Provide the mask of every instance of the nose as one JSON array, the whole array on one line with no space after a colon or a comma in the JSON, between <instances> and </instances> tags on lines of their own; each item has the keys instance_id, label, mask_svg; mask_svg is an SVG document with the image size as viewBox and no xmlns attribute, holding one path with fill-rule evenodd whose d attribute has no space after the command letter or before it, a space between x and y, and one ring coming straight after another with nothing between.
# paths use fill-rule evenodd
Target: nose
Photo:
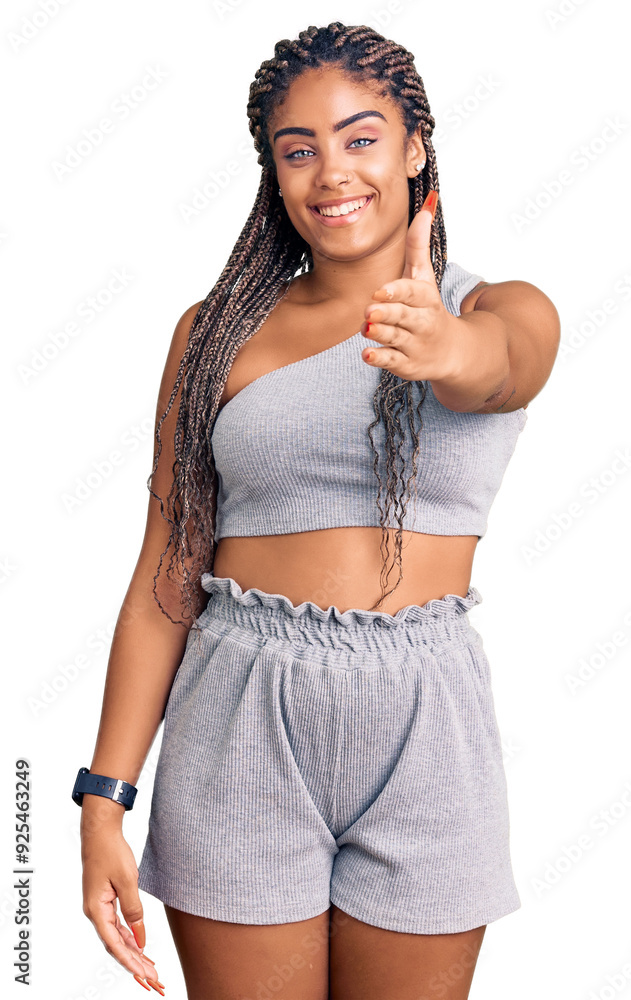
<instances>
[{"instance_id":1,"label":"nose","mask_svg":"<svg viewBox=\"0 0 631 1000\"><path fill-rule=\"evenodd\" d=\"M348 166L348 162L345 163L343 157L335 153L322 153L315 179L315 183L322 191L334 191L351 179L351 175Z\"/></svg>"}]
</instances>

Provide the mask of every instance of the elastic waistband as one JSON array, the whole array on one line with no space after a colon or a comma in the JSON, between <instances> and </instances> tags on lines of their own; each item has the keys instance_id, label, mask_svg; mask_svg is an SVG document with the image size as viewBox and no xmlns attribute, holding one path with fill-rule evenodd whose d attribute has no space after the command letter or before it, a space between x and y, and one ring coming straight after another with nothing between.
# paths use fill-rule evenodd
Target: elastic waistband
<instances>
[{"instance_id":1,"label":"elastic waistband","mask_svg":"<svg viewBox=\"0 0 631 1000\"><path fill-rule=\"evenodd\" d=\"M474 587L470 587L466 596L450 594L422 605L407 605L392 615L386 612L354 608L341 612L334 604L324 609L309 600L295 606L285 595L268 593L256 588L244 590L232 577L217 577L205 572L201 578L201 587L211 594L207 607L198 620L199 626L212 629L214 621L227 624L238 630L240 639L258 646L271 641L290 646L297 654L317 650L334 652L337 658L346 652L351 656L358 654L367 662L381 662L385 653L405 653L422 647L432 652L445 645L466 643L479 636L466 615L469 610L482 602L482 594Z\"/></svg>"}]
</instances>

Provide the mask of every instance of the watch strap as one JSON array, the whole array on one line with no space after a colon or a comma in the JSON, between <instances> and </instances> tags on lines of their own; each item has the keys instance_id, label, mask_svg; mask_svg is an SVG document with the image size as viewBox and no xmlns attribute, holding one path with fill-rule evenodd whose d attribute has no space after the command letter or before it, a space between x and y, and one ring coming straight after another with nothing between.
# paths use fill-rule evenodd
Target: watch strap
<instances>
[{"instance_id":1,"label":"watch strap","mask_svg":"<svg viewBox=\"0 0 631 1000\"><path fill-rule=\"evenodd\" d=\"M137 791L136 787L126 781L90 772L88 767L81 767L78 772L72 793L73 800L81 807L84 793L95 794L109 798L120 803L127 810L132 809Z\"/></svg>"}]
</instances>

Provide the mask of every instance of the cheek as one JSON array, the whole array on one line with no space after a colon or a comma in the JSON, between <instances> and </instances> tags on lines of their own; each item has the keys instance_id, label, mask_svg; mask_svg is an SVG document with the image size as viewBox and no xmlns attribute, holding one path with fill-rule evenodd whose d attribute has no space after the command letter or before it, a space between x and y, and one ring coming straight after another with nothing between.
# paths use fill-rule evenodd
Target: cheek
<instances>
[{"instance_id":1,"label":"cheek","mask_svg":"<svg viewBox=\"0 0 631 1000\"><path fill-rule=\"evenodd\" d=\"M383 176L379 181L375 180L375 188L379 194L375 208L380 216L396 221L403 215L407 216L409 209L410 188L405 177L401 178L400 173L390 173Z\"/></svg>"},{"instance_id":2,"label":"cheek","mask_svg":"<svg viewBox=\"0 0 631 1000\"><path fill-rule=\"evenodd\" d=\"M399 161L395 163L389 161L381 166L375 165L375 167L366 178L367 182L373 185L383 199L406 197L408 190L408 179Z\"/></svg>"},{"instance_id":3,"label":"cheek","mask_svg":"<svg viewBox=\"0 0 631 1000\"><path fill-rule=\"evenodd\" d=\"M286 213L291 223L301 237L307 241L313 238L313 233L310 227L310 217L308 213L304 216L296 213L285 206ZM308 209L305 209L305 213L307 213Z\"/></svg>"}]
</instances>

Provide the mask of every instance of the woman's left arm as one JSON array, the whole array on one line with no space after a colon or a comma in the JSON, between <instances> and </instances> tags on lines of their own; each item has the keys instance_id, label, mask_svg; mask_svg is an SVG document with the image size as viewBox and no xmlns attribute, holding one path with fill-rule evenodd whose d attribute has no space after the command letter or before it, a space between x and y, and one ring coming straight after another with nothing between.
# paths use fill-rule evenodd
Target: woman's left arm
<instances>
[{"instance_id":1,"label":"woman's left arm","mask_svg":"<svg viewBox=\"0 0 631 1000\"><path fill-rule=\"evenodd\" d=\"M456 317L462 338L462 374L446 380L432 380L432 388L437 399L448 408L461 412L492 413L506 413L526 406L541 390L550 376L560 343L560 318L555 306L543 291L526 281L511 280L497 283L480 283L462 300L460 317ZM499 382L499 386L486 398L482 390Z\"/></svg>"}]
</instances>

